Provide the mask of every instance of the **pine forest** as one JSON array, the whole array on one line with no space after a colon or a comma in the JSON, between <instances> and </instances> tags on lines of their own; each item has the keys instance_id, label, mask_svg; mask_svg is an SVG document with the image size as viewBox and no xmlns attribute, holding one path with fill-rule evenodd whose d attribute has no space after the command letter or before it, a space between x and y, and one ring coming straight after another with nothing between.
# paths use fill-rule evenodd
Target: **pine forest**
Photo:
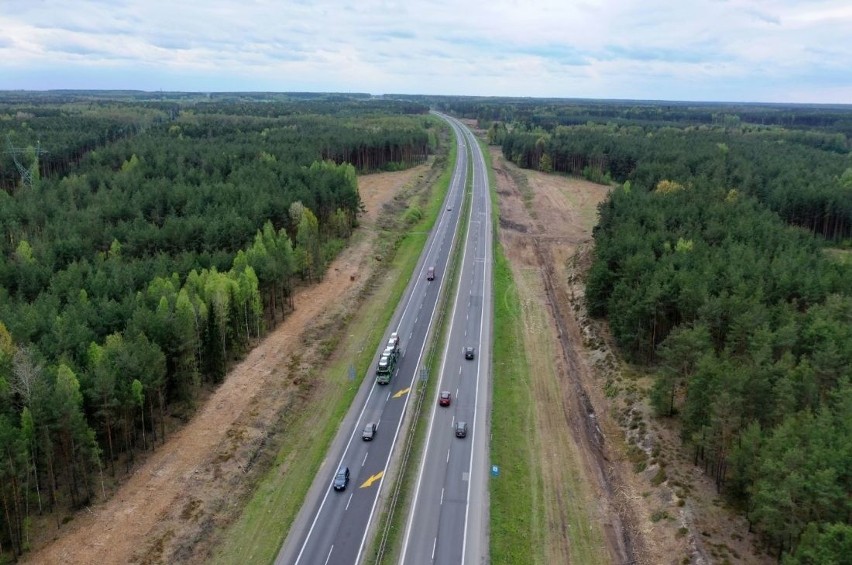
<instances>
[{"instance_id":1,"label":"pine forest","mask_svg":"<svg viewBox=\"0 0 852 565\"><path fill-rule=\"evenodd\" d=\"M167 418L191 413L201 390L220 382L230 364L293 309L293 288L321 279L327 263L345 246L361 210L356 174L406 168L423 162L435 148L437 123L423 104L380 100L363 95L337 96L300 94L210 95L74 92L0 94L0 129L5 147L0 163L0 521L0 550L17 556L27 549L27 531L33 515L81 508L91 500L104 474L127 472L139 452L164 442Z\"/></svg>"}]
</instances>

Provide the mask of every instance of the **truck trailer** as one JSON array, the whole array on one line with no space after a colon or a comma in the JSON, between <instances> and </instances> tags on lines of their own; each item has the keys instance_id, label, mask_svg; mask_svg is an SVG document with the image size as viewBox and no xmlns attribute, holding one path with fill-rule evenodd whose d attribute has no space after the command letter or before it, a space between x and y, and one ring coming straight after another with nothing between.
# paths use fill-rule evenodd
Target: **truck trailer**
<instances>
[{"instance_id":1,"label":"truck trailer","mask_svg":"<svg viewBox=\"0 0 852 565\"><path fill-rule=\"evenodd\" d=\"M377 384L389 384L396 366L400 351L399 342L399 337L395 331L391 335L377 365L376 374L376 380Z\"/></svg>"}]
</instances>

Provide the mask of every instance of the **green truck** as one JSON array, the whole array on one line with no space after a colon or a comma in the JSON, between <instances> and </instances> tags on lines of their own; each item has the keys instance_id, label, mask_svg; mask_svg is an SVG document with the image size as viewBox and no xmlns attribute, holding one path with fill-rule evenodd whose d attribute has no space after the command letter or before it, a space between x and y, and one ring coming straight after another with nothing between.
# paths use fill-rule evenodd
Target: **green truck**
<instances>
[{"instance_id":1,"label":"green truck","mask_svg":"<svg viewBox=\"0 0 852 565\"><path fill-rule=\"evenodd\" d=\"M377 384L388 384L392 377L399 355L399 337L395 331L391 335L384 351L381 356L376 369L376 380Z\"/></svg>"}]
</instances>

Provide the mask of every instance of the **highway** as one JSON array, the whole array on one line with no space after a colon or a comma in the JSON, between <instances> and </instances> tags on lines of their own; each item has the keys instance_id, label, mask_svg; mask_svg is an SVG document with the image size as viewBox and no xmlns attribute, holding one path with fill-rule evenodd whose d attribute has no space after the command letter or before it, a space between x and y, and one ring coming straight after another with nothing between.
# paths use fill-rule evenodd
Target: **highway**
<instances>
[{"instance_id":1,"label":"highway","mask_svg":"<svg viewBox=\"0 0 852 565\"><path fill-rule=\"evenodd\" d=\"M428 238L418 265L358 393L331 446L300 511L276 559L275 564L350 565L361 562L377 513L377 505L384 486L384 475L400 436L400 428L420 371L421 363L427 338L434 329L438 297L446 281L445 275L460 221L468 166L468 142L463 142L463 131L451 120L458 143L457 160L444 206ZM401 340L401 354L394 377L388 385L375 385L374 369L391 331L397 331ZM345 465L350 469L350 482L344 491L334 491L332 482L337 469ZM379 423L373 441L361 441L361 431L369 421ZM430 266L435 268L435 280L429 282L425 276Z\"/></svg>"},{"instance_id":2,"label":"highway","mask_svg":"<svg viewBox=\"0 0 852 565\"><path fill-rule=\"evenodd\" d=\"M492 233L487 171L481 150L469 130L464 128L466 144L471 147L473 167L473 183L468 232L464 248L456 296L451 313L449 336L445 346L436 394L432 404L426 444L406 525L400 562L406 565L488 563L488 485L490 466L487 459L489 433L491 320L492 312ZM457 438L453 432L457 421L468 422L466 438ZM439 391L449 391L453 397L449 407L438 406ZM474 360L466 359L463 350L469 346L475 347Z\"/></svg>"}]
</instances>

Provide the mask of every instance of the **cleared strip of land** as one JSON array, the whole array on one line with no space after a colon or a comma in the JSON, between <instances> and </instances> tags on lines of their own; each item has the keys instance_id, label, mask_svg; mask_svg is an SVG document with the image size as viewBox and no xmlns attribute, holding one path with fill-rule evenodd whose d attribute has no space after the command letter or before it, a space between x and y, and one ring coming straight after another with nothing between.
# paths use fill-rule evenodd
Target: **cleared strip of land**
<instances>
[{"instance_id":1,"label":"cleared strip of land","mask_svg":"<svg viewBox=\"0 0 852 565\"><path fill-rule=\"evenodd\" d=\"M563 177L532 174L504 164L499 154L491 153L496 165L494 182L500 213L498 237L504 257L495 268L495 338L500 344L494 359L493 459L501 468L500 476L492 481L492 563L608 563L618 559L623 550L610 529L615 517L598 479L600 475L594 462L599 455L585 436L587 415L582 412L568 371L574 370L564 355L547 285L559 284L552 275L563 272L572 253L591 237L591 230L596 220L596 206L606 194L606 187ZM571 346L582 350L582 343L573 339Z\"/></svg>"}]
</instances>

